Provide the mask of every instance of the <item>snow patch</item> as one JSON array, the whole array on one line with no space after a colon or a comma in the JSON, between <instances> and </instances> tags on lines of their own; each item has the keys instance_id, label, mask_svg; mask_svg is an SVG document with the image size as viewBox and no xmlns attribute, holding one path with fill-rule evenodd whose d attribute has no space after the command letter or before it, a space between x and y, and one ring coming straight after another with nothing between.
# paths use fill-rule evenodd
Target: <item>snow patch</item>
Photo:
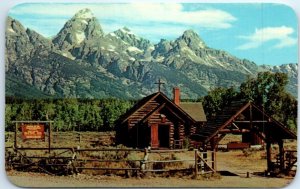
<instances>
[{"instance_id":1,"label":"snow patch","mask_svg":"<svg viewBox=\"0 0 300 189\"><path fill-rule=\"evenodd\" d=\"M130 56L129 60L133 61L137 60L135 58L131 57Z\"/></svg>"},{"instance_id":2,"label":"snow patch","mask_svg":"<svg viewBox=\"0 0 300 189\"><path fill-rule=\"evenodd\" d=\"M107 50L110 51L114 52L116 47L112 45L109 45Z\"/></svg>"},{"instance_id":3,"label":"snow patch","mask_svg":"<svg viewBox=\"0 0 300 189\"><path fill-rule=\"evenodd\" d=\"M209 54L207 58L208 58L208 61L205 62L211 62L216 64L217 65L226 69L229 69L223 64L225 63L220 62L215 58L217 57L214 57ZM212 64L208 64L208 65L213 66Z\"/></svg>"},{"instance_id":4,"label":"snow patch","mask_svg":"<svg viewBox=\"0 0 300 189\"><path fill-rule=\"evenodd\" d=\"M200 41L198 45L200 48L205 48L206 47L204 43L205 42Z\"/></svg>"},{"instance_id":5,"label":"snow patch","mask_svg":"<svg viewBox=\"0 0 300 189\"><path fill-rule=\"evenodd\" d=\"M130 83L130 80L126 78L123 77L121 78L122 84L127 85L131 84Z\"/></svg>"},{"instance_id":6,"label":"snow patch","mask_svg":"<svg viewBox=\"0 0 300 189\"><path fill-rule=\"evenodd\" d=\"M81 20L82 23L86 25L88 25L88 22L85 20Z\"/></svg>"},{"instance_id":7,"label":"snow patch","mask_svg":"<svg viewBox=\"0 0 300 189\"><path fill-rule=\"evenodd\" d=\"M17 33L11 28L9 28L8 31L12 33Z\"/></svg>"},{"instance_id":8,"label":"snow patch","mask_svg":"<svg viewBox=\"0 0 300 189\"><path fill-rule=\"evenodd\" d=\"M163 56L160 56L156 58L156 61L161 62L165 59Z\"/></svg>"},{"instance_id":9,"label":"snow patch","mask_svg":"<svg viewBox=\"0 0 300 189\"><path fill-rule=\"evenodd\" d=\"M76 58L69 53L64 53L66 52L62 53L63 56L69 58L73 60L76 60L74 59Z\"/></svg>"},{"instance_id":10,"label":"snow patch","mask_svg":"<svg viewBox=\"0 0 300 189\"><path fill-rule=\"evenodd\" d=\"M135 52L139 53L144 52L136 47L132 46L129 47L126 49L131 52Z\"/></svg>"},{"instance_id":11,"label":"snow patch","mask_svg":"<svg viewBox=\"0 0 300 189\"><path fill-rule=\"evenodd\" d=\"M201 62L200 58L195 54L195 52L191 50L191 49L187 47L183 47L181 50L186 56L187 54L188 59L189 58L194 62Z\"/></svg>"},{"instance_id":12,"label":"snow patch","mask_svg":"<svg viewBox=\"0 0 300 189\"><path fill-rule=\"evenodd\" d=\"M286 65L286 70L288 71L292 71L292 67L291 69L290 65Z\"/></svg>"},{"instance_id":13,"label":"snow patch","mask_svg":"<svg viewBox=\"0 0 300 189\"><path fill-rule=\"evenodd\" d=\"M119 29L124 33L134 35L134 33L129 30L129 31L124 29L124 28Z\"/></svg>"},{"instance_id":14,"label":"snow patch","mask_svg":"<svg viewBox=\"0 0 300 189\"><path fill-rule=\"evenodd\" d=\"M117 37L115 33L111 32L113 33L109 33L110 36Z\"/></svg>"},{"instance_id":15,"label":"snow patch","mask_svg":"<svg viewBox=\"0 0 300 189\"><path fill-rule=\"evenodd\" d=\"M154 46L150 46L148 49L150 50L154 50L156 48Z\"/></svg>"},{"instance_id":16,"label":"snow patch","mask_svg":"<svg viewBox=\"0 0 300 189\"><path fill-rule=\"evenodd\" d=\"M79 44L85 39L85 33L83 32L79 32L75 34L77 41L78 45Z\"/></svg>"},{"instance_id":17,"label":"snow patch","mask_svg":"<svg viewBox=\"0 0 300 189\"><path fill-rule=\"evenodd\" d=\"M248 73L253 74L252 72L243 65L242 64L243 69L247 71Z\"/></svg>"}]
</instances>

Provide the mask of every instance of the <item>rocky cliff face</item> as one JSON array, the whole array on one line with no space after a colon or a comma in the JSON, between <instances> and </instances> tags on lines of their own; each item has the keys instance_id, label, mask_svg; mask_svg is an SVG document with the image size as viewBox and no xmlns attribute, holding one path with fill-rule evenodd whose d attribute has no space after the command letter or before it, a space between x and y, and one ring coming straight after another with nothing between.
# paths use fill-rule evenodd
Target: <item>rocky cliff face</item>
<instances>
[{"instance_id":1,"label":"rocky cliff face","mask_svg":"<svg viewBox=\"0 0 300 189\"><path fill-rule=\"evenodd\" d=\"M69 20L55 37L51 40L44 37L32 30L26 29L16 20L8 17L6 32L6 95L22 97L65 97L88 98L116 97L127 98L139 98L157 91L155 81L160 78L165 84L162 89L169 97L174 86L180 87L182 91L182 98L196 98L207 93L209 89L218 86L239 86L245 79L247 75L254 75L261 71L283 72L288 73L290 80L288 90L295 95L297 94L297 64L292 64L277 66L258 66L253 62L235 57L225 51L213 49L207 46L197 33L191 30L186 31L174 41L162 40L157 44L153 44L148 40L138 36L125 27L111 33L105 34L97 20L89 9L83 9L77 13ZM15 90L19 87L23 90Z\"/></svg>"}]
</instances>

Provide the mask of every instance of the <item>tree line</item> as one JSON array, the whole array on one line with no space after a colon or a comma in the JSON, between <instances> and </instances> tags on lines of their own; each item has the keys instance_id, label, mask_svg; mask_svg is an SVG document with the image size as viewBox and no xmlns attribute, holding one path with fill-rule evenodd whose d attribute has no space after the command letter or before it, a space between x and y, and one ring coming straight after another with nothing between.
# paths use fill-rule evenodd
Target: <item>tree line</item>
<instances>
[{"instance_id":1,"label":"tree line","mask_svg":"<svg viewBox=\"0 0 300 189\"><path fill-rule=\"evenodd\" d=\"M17 120L50 120L54 121L53 129L59 131L107 131L114 130L114 122L136 102L132 100L125 100L112 98L108 99L55 99L21 99L10 97L6 97L5 118L5 124L7 132L13 130L14 126L12 121ZM261 72L255 77L250 77L238 87L228 87L230 88L218 87L210 90L206 96L200 98L196 101L202 101L206 115L208 119L214 119L220 111L232 101L237 100L252 101L257 105L262 107L268 114L284 124L291 129L296 130L297 126L297 101L295 97L286 92L285 88L288 82L288 78L286 74L282 73Z\"/></svg>"},{"instance_id":2,"label":"tree line","mask_svg":"<svg viewBox=\"0 0 300 189\"><path fill-rule=\"evenodd\" d=\"M130 100L125 100L110 98L112 99L77 99L75 98L69 99L19 99L10 97L6 97L5 118L6 131L12 131L14 127L12 121L17 120L21 120L25 121L32 120L50 120L54 121L52 129L56 131L110 131L114 129L114 122L121 114L125 113L127 109L131 108L134 102Z\"/></svg>"}]
</instances>

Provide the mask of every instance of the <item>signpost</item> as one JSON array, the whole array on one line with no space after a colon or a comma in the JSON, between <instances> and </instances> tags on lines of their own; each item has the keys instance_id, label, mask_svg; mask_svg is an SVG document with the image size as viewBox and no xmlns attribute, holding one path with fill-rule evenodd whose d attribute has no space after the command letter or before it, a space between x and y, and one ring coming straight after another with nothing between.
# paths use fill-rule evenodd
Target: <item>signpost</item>
<instances>
[{"instance_id":1,"label":"signpost","mask_svg":"<svg viewBox=\"0 0 300 189\"><path fill-rule=\"evenodd\" d=\"M45 137L45 132L48 132L48 144L49 152L50 154L51 144L51 126L53 122L54 121L13 121L15 124L15 129L14 138L15 136L14 144L14 148L18 148L17 143L18 139L17 134L19 130L20 129L22 133L22 139L23 141L30 140L40 140L45 141L46 135ZM21 125L21 130L20 128Z\"/></svg>"}]
</instances>

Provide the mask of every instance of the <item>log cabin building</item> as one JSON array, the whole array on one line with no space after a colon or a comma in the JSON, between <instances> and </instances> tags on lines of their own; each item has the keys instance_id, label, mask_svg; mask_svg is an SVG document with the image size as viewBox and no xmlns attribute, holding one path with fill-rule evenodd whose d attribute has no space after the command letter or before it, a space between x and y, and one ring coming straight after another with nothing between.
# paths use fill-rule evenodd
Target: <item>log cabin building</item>
<instances>
[{"instance_id":1,"label":"log cabin building","mask_svg":"<svg viewBox=\"0 0 300 189\"><path fill-rule=\"evenodd\" d=\"M116 121L116 137L117 143L121 143L131 147L142 148L148 147L155 148L182 148L184 139L188 139L191 145L198 148L202 148L203 151L210 150L216 151L219 142L228 134L235 134L242 135L242 142L252 144L260 144L264 142L266 145L267 171L271 172L275 167L279 167L280 171L285 171L290 169L297 162L297 158L291 158L287 161L284 157L295 157L288 154L293 151L284 150L284 145L283 143L285 139L297 139L296 134L287 129L284 125L270 116L260 107L251 102L242 102L240 101L232 102L219 113L214 120L207 120L201 103L186 103L180 102L180 92L179 88L174 88L173 93L174 97L171 101L166 95L161 92L154 93L142 99ZM278 144L279 148L278 160L276 164L272 160L271 144Z\"/></svg>"},{"instance_id":2,"label":"log cabin building","mask_svg":"<svg viewBox=\"0 0 300 189\"><path fill-rule=\"evenodd\" d=\"M142 148L146 147L157 148L182 148L185 139L188 139L191 134L193 134L203 126L206 121L206 117L201 103L188 103L180 102L180 88L174 88L173 91L174 99L172 100L167 97L164 93L160 92L154 93L142 99L138 102L116 121L116 142L132 147Z\"/></svg>"}]
</instances>

